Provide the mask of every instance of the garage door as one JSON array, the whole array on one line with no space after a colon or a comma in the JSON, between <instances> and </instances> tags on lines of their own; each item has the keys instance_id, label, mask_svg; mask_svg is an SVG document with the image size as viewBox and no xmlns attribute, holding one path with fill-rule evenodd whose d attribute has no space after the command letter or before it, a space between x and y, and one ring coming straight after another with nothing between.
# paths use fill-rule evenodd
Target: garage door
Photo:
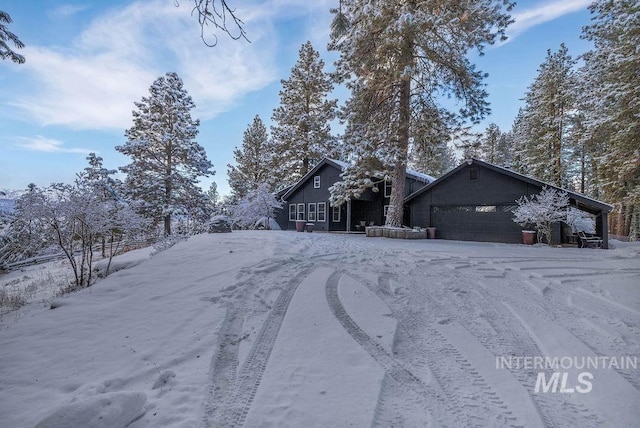
<instances>
[{"instance_id":1,"label":"garage door","mask_svg":"<svg viewBox=\"0 0 640 428\"><path fill-rule=\"evenodd\" d=\"M505 205L466 205L462 206L431 206L431 223L437 230L437 237L443 239L491 242L521 243L521 227L512 221L513 215L511 211L514 207Z\"/></svg>"}]
</instances>

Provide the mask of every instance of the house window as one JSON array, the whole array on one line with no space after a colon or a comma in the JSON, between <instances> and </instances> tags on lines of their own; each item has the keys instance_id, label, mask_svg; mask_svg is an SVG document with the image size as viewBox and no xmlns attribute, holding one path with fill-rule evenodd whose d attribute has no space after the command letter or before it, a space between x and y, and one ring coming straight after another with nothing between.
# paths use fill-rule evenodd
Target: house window
<instances>
[{"instance_id":1,"label":"house window","mask_svg":"<svg viewBox=\"0 0 640 428\"><path fill-rule=\"evenodd\" d=\"M305 220L305 204L301 203L302 204L297 204L297 220Z\"/></svg>"},{"instance_id":2,"label":"house window","mask_svg":"<svg viewBox=\"0 0 640 428\"><path fill-rule=\"evenodd\" d=\"M308 206L308 218L307 220L311 222L315 222L316 220L316 203L309 203Z\"/></svg>"},{"instance_id":3,"label":"house window","mask_svg":"<svg viewBox=\"0 0 640 428\"><path fill-rule=\"evenodd\" d=\"M320 176L314 176L314 178L313 185L315 189L319 189L320 187Z\"/></svg>"},{"instance_id":4,"label":"house window","mask_svg":"<svg viewBox=\"0 0 640 428\"><path fill-rule=\"evenodd\" d=\"M388 216L389 206L390 205L384 205L383 208L383 216L386 217Z\"/></svg>"},{"instance_id":5,"label":"house window","mask_svg":"<svg viewBox=\"0 0 640 428\"><path fill-rule=\"evenodd\" d=\"M478 180L478 172L477 168L470 168L469 171L469 180L472 181Z\"/></svg>"},{"instance_id":6,"label":"house window","mask_svg":"<svg viewBox=\"0 0 640 428\"><path fill-rule=\"evenodd\" d=\"M384 196L385 198L389 198L391 195L392 185L391 181L385 180L384 183Z\"/></svg>"},{"instance_id":7,"label":"house window","mask_svg":"<svg viewBox=\"0 0 640 428\"><path fill-rule=\"evenodd\" d=\"M296 205L294 204L290 204L289 207L289 221L294 221L297 219L296 212Z\"/></svg>"},{"instance_id":8,"label":"house window","mask_svg":"<svg viewBox=\"0 0 640 428\"><path fill-rule=\"evenodd\" d=\"M317 204L317 221L320 222L325 222L326 220L326 204L325 202L321 202Z\"/></svg>"},{"instance_id":9,"label":"house window","mask_svg":"<svg viewBox=\"0 0 640 428\"><path fill-rule=\"evenodd\" d=\"M332 209L332 221L335 222L340 222L340 215L341 207L339 206L333 206Z\"/></svg>"}]
</instances>

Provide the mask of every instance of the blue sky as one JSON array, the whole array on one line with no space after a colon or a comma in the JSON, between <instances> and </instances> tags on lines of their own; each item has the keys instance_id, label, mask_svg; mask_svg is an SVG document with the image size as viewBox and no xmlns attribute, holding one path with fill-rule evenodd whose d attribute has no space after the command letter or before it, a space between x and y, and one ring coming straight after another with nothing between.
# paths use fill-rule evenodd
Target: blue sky
<instances>
[{"instance_id":1,"label":"blue sky","mask_svg":"<svg viewBox=\"0 0 640 428\"><path fill-rule=\"evenodd\" d=\"M205 189L215 180L222 194L228 192L226 165L233 162L233 148L242 144L242 134L257 113L269 125L272 112L279 102L280 80L288 78L302 44L309 39L321 53L330 70L336 54L326 52L331 7L337 6L338 0L234 0L252 43L233 41L221 34L217 47L206 47L199 38L199 27L190 13L192 0L179 0L180 7L175 7L174 0L127 0L93 1L9 0L0 5L15 21L8 27L28 46L20 51L28 61L21 66L5 60L0 65L0 189L24 189L31 182L44 187L53 182L70 182L86 165L86 154L94 151L104 158L105 166L114 169L130 161L113 148L125 142L124 131L131 126L134 103L148 94L148 89L156 78L170 71L179 73L196 104L193 116L201 120L198 142L204 147L217 173L201 182ZM483 122L482 128L494 121L505 131L510 128L527 88L536 76L538 66L545 60L547 48L555 52L564 41L573 57L591 48L589 43L580 39L581 28L589 23L588 0L520 0L512 13L517 21L510 27L508 42L487 48L484 57L473 58L479 69L490 73L486 81L493 114Z\"/></svg>"}]
</instances>

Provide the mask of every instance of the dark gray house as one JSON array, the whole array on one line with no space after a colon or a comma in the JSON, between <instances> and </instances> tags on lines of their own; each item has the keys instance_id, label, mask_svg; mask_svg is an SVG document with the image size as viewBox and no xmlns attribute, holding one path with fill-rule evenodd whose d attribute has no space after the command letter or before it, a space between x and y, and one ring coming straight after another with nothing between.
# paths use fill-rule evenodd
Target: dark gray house
<instances>
[{"instance_id":1,"label":"dark gray house","mask_svg":"<svg viewBox=\"0 0 640 428\"><path fill-rule=\"evenodd\" d=\"M380 183L377 193L368 188L358 199L353 199L342 205L333 207L329 202L330 195L329 188L337 182L342 180L340 175L348 165L343 162L327 158L323 158L317 165L295 184L276 195L284 202L283 209L278 215L276 220L282 229L295 229L296 220L303 220L308 223L314 223L314 230L325 231L364 231L364 225L384 225L391 187L391 183ZM407 196L434 181L433 177L408 169L405 179L405 195Z\"/></svg>"},{"instance_id":2,"label":"dark gray house","mask_svg":"<svg viewBox=\"0 0 640 428\"><path fill-rule=\"evenodd\" d=\"M405 206L409 219L408 224L414 227L435 227L438 238L446 239L512 243L522 243L522 227L512 221L512 211L517 205L515 201L525 195L529 196L540 192L543 187L556 187L505 168L475 159L470 159L428 185L409 195L405 200ZM608 229L607 216L613 207L575 192L562 189L568 193L570 200L570 205L595 216L596 234L603 239L603 248L608 248ZM563 242L562 228L558 224L554 231L553 242Z\"/></svg>"}]
</instances>

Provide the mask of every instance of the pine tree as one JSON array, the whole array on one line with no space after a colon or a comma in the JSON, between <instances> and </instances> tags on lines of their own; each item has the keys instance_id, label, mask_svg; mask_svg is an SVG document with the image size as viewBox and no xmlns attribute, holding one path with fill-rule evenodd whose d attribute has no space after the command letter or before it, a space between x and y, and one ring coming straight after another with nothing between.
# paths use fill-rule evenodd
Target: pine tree
<instances>
[{"instance_id":1,"label":"pine tree","mask_svg":"<svg viewBox=\"0 0 640 428\"><path fill-rule=\"evenodd\" d=\"M242 147L234 149L234 157L236 165L228 165L228 171L229 183L232 193L232 200L237 201L247 195L248 192L255 189L262 183L266 183L271 191L275 184L275 179L273 171L273 163L277 152L277 158L281 160L282 154L274 150L268 136L266 127L260 117L256 115L253 120L244 133Z\"/></svg>"},{"instance_id":2,"label":"pine tree","mask_svg":"<svg viewBox=\"0 0 640 428\"><path fill-rule=\"evenodd\" d=\"M198 131L199 121L192 119L190 112L195 106L177 74L172 72L156 80L150 88L150 95L135 103L137 110L132 111L134 124L125 134L128 140L125 145L115 147L118 151L132 158L132 163L119 169L127 175L125 183L132 199L144 201L142 212L156 223L164 221L164 235L171 235L171 216L176 213L185 213L187 206L203 203L202 192L196 185L199 177L214 174L211 163L207 158L204 148L195 141Z\"/></svg>"},{"instance_id":3,"label":"pine tree","mask_svg":"<svg viewBox=\"0 0 640 428\"><path fill-rule=\"evenodd\" d=\"M480 158L490 163L498 165L509 165L511 160L511 147L509 143L509 138L507 134L502 132L497 124L491 123L486 129L480 139L479 144Z\"/></svg>"},{"instance_id":4,"label":"pine tree","mask_svg":"<svg viewBox=\"0 0 640 428\"><path fill-rule=\"evenodd\" d=\"M638 73L640 37L640 3L635 0L596 0L590 7L593 22L583 29L583 38L594 42L594 48L583 56L584 65L581 71L581 94L585 131L584 141L589 144L597 164L598 184L602 189L604 199L615 205L615 211L610 217L612 233L623 235L631 234L631 226L640 214L640 119L640 77Z\"/></svg>"},{"instance_id":5,"label":"pine tree","mask_svg":"<svg viewBox=\"0 0 640 428\"><path fill-rule=\"evenodd\" d=\"M220 195L217 186L217 182L213 181L210 186L206 193L208 197L211 208L214 214L217 214L219 210Z\"/></svg>"},{"instance_id":6,"label":"pine tree","mask_svg":"<svg viewBox=\"0 0 640 428\"><path fill-rule=\"evenodd\" d=\"M414 122L415 129L414 136L410 143L408 163L409 167L417 171L427 173L435 177L441 176L446 172L455 167L456 159L455 154L452 148L448 143L451 138L451 123L449 123L450 116L444 111L439 111L434 108L429 115L425 115L424 120L418 120Z\"/></svg>"},{"instance_id":7,"label":"pine tree","mask_svg":"<svg viewBox=\"0 0 640 428\"><path fill-rule=\"evenodd\" d=\"M502 36L510 18L502 9L509 10L512 6L509 0L483 0L472 2L445 0L410 1L394 0L375 2L364 0L343 0L334 20L331 48L339 51L341 55L337 63L337 75L351 91L351 97L344 109L348 123L345 144L352 146L351 156L356 165L343 178L363 177L372 172L391 177L392 189L387 226L401 226L403 216L404 178L408 162L410 140L416 136L415 120L424 118L445 95L462 100L464 105L457 115L475 122L488 114L486 93L482 87L483 74L469 62L467 54L472 49L478 49L482 54L482 47L495 41L497 36ZM341 187L348 194L331 198L335 201L357 195L362 183L356 180ZM378 159L382 171L371 171L372 156Z\"/></svg>"},{"instance_id":8,"label":"pine tree","mask_svg":"<svg viewBox=\"0 0 640 428\"><path fill-rule=\"evenodd\" d=\"M330 77L324 71L324 62L308 40L300 49L298 61L291 71L291 75L288 80L282 80L282 89L280 93L280 105L274 110L272 118L275 124L271 129L272 138L279 163L274 171L280 182L291 184L307 173L323 157L337 157L336 139L331 135L330 123L336 116L337 100L327 99L333 88Z\"/></svg>"},{"instance_id":9,"label":"pine tree","mask_svg":"<svg viewBox=\"0 0 640 428\"><path fill-rule=\"evenodd\" d=\"M522 117L523 125L521 131L525 140L524 157L526 172L541 180L546 181L557 186L567 186L569 182L569 162L572 152L569 142L573 115L576 107L575 90L577 84L574 70L575 60L571 58L565 45L561 44L560 49L553 54L549 49L545 60L538 70L539 74L529 87L525 97L525 106Z\"/></svg>"},{"instance_id":10,"label":"pine tree","mask_svg":"<svg viewBox=\"0 0 640 428\"><path fill-rule=\"evenodd\" d=\"M15 34L8 30L6 24L10 24L12 20L9 14L0 10L0 58L4 60L7 58L16 63L21 64L25 62L25 57L12 50L8 43L11 42L19 49L24 48L24 43Z\"/></svg>"}]
</instances>

